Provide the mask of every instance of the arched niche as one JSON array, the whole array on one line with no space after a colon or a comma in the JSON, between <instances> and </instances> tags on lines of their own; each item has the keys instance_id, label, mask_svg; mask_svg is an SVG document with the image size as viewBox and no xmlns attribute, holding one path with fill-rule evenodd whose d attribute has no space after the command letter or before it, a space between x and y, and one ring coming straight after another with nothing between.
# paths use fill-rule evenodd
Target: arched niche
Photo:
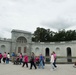
<instances>
[{"instance_id":1,"label":"arched niche","mask_svg":"<svg viewBox=\"0 0 76 75\"><path fill-rule=\"evenodd\" d=\"M40 51L39 47L36 47L35 50L35 55L38 56L40 55Z\"/></svg>"},{"instance_id":2,"label":"arched niche","mask_svg":"<svg viewBox=\"0 0 76 75\"><path fill-rule=\"evenodd\" d=\"M45 56L49 56L50 52L49 53L49 48L46 48L45 51Z\"/></svg>"},{"instance_id":3,"label":"arched niche","mask_svg":"<svg viewBox=\"0 0 76 75\"><path fill-rule=\"evenodd\" d=\"M71 48L69 47L67 47L67 60L68 62L72 62L71 56L72 56Z\"/></svg>"},{"instance_id":4,"label":"arched niche","mask_svg":"<svg viewBox=\"0 0 76 75\"><path fill-rule=\"evenodd\" d=\"M57 56L60 56L60 48L58 47L57 46L56 51Z\"/></svg>"},{"instance_id":5,"label":"arched niche","mask_svg":"<svg viewBox=\"0 0 76 75\"><path fill-rule=\"evenodd\" d=\"M1 48L0 52L3 53L4 53L6 48L5 45L1 45Z\"/></svg>"}]
</instances>

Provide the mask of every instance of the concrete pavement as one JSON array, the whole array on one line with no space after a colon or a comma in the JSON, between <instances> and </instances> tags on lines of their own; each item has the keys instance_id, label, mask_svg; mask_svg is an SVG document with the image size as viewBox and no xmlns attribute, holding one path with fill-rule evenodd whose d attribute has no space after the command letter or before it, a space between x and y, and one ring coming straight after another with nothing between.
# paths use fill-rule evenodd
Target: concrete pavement
<instances>
[{"instance_id":1,"label":"concrete pavement","mask_svg":"<svg viewBox=\"0 0 76 75\"><path fill-rule=\"evenodd\" d=\"M51 71L50 64L46 64L45 67L45 69L36 69L35 71L34 67L31 71L29 68L23 67L21 66L23 65L13 65L12 63L8 64L5 64L1 63L0 66L0 75L76 75L76 68L73 68L73 64L57 64L58 68L54 71ZM30 67L30 64L29 65Z\"/></svg>"}]
</instances>

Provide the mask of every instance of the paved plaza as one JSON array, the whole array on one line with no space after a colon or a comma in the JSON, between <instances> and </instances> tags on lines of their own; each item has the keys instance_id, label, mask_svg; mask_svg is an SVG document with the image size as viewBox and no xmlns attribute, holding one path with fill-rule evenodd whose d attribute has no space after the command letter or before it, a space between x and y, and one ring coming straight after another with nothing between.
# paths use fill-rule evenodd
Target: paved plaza
<instances>
[{"instance_id":1,"label":"paved plaza","mask_svg":"<svg viewBox=\"0 0 76 75\"><path fill-rule=\"evenodd\" d=\"M5 64L1 63L0 66L0 75L76 75L76 68L73 68L73 64L57 64L58 68L54 71L51 71L50 66L50 64L46 64L45 67L45 69L36 69L35 71L34 67L31 71L29 68L23 67L20 65L13 65L12 63L8 64ZM30 64L29 65L30 67Z\"/></svg>"}]
</instances>

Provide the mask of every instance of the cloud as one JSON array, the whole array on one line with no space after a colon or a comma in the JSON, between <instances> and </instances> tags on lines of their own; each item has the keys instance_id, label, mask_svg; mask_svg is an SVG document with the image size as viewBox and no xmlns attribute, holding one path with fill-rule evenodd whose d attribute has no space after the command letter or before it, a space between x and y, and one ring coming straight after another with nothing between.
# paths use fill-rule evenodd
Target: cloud
<instances>
[{"instance_id":1,"label":"cloud","mask_svg":"<svg viewBox=\"0 0 76 75\"><path fill-rule=\"evenodd\" d=\"M67 0L52 0L50 1L57 2L65 2Z\"/></svg>"},{"instance_id":2,"label":"cloud","mask_svg":"<svg viewBox=\"0 0 76 75\"><path fill-rule=\"evenodd\" d=\"M34 32L37 27L45 27L54 29L67 28L72 27L73 29L76 24L76 0L0 0L0 36L3 37L10 37L11 39L11 34L10 36L11 32L9 32L13 29L26 30L24 31ZM73 24L73 28L72 26Z\"/></svg>"},{"instance_id":3,"label":"cloud","mask_svg":"<svg viewBox=\"0 0 76 75\"><path fill-rule=\"evenodd\" d=\"M46 22L46 21L41 22L41 25L46 26L50 28L57 29L57 30L62 29L66 29L72 26L73 26L75 25L67 20L62 19L58 19L51 22L51 21Z\"/></svg>"}]
</instances>

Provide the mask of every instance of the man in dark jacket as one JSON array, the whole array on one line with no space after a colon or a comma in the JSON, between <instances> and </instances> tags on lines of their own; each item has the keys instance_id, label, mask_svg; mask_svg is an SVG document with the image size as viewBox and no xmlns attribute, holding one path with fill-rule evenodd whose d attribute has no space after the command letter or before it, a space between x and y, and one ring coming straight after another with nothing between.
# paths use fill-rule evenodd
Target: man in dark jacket
<instances>
[{"instance_id":1,"label":"man in dark jacket","mask_svg":"<svg viewBox=\"0 0 76 75\"><path fill-rule=\"evenodd\" d=\"M30 68L31 70L33 65L34 66L36 70L37 68L35 62L35 56L33 52L32 53L30 61Z\"/></svg>"}]
</instances>

